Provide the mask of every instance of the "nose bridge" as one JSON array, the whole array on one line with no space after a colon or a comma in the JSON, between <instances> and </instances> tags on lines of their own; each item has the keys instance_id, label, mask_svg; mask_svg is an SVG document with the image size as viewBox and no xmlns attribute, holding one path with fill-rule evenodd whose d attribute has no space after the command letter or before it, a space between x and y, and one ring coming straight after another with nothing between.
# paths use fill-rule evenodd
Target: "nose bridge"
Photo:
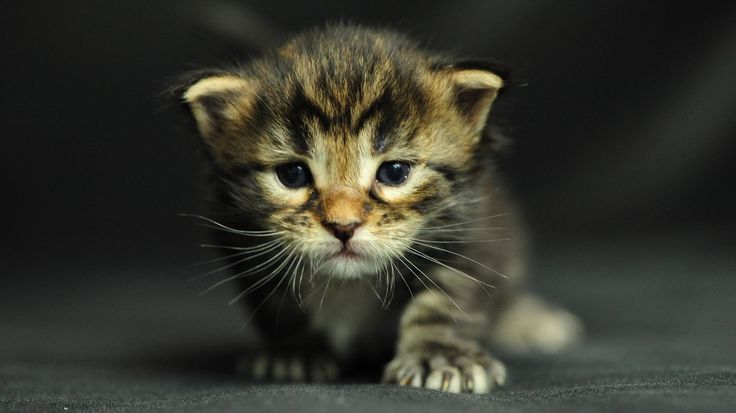
<instances>
[{"instance_id":1,"label":"nose bridge","mask_svg":"<svg viewBox=\"0 0 736 413\"><path fill-rule=\"evenodd\" d=\"M365 196L359 185L359 171L360 165L359 150L348 143L353 142L340 136L333 136L326 141L330 143L325 145L326 160L326 168L329 178L324 181L324 186L321 191L323 219L325 223L336 225L348 225L361 224L365 217Z\"/></svg>"},{"instance_id":2,"label":"nose bridge","mask_svg":"<svg viewBox=\"0 0 736 413\"><path fill-rule=\"evenodd\" d=\"M340 184L329 189L323 196L322 204L323 216L324 221L332 224L343 225L352 225L362 223L365 217L365 212L363 196L360 191L351 186Z\"/></svg>"},{"instance_id":3,"label":"nose bridge","mask_svg":"<svg viewBox=\"0 0 736 413\"><path fill-rule=\"evenodd\" d=\"M356 184L355 179L357 169L360 165L356 148L350 147L344 137L338 136L330 136L324 148L325 152L326 170L330 176L327 182L329 186L337 187L342 185L353 186Z\"/></svg>"}]
</instances>

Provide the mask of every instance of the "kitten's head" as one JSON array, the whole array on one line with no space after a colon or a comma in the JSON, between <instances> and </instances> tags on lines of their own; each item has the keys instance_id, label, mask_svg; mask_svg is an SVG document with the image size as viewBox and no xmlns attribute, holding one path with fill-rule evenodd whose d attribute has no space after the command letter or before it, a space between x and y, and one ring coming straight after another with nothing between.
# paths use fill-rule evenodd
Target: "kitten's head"
<instances>
[{"instance_id":1,"label":"kitten's head","mask_svg":"<svg viewBox=\"0 0 736 413\"><path fill-rule=\"evenodd\" d=\"M236 69L218 71L201 77L187 88L183 96L191 109L212 159L228 207L252 226L278 232L277 237L294 252L320 264L323 270L349 278L373 272L394 258L405 253L422 229L462 215L466 204L463 193L477 168L477 153L490 107L503 83L500 77L485 69L450 64L444 57L425 53L397 34L359 29L335 28L299 36L271 54Z\"/></svg>"}]
</instances>

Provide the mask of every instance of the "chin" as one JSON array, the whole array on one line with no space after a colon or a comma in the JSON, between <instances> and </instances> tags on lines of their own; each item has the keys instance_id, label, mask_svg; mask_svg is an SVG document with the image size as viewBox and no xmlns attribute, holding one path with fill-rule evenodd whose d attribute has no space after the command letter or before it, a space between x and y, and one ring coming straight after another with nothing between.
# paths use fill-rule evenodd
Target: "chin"
<instances>
[{"instance_id":1,"label":"chin","mask_svg":"<svg viewBox=\"0 0 736 413\"><path fill-rule=\"evenodd\" d=\"M356 255L337 254L323 262L320 272L325 273L328 277L332 277L338 279L355 279L376 274L382 266L378 260L368 257Z\"/></svg>"}]
</instances>

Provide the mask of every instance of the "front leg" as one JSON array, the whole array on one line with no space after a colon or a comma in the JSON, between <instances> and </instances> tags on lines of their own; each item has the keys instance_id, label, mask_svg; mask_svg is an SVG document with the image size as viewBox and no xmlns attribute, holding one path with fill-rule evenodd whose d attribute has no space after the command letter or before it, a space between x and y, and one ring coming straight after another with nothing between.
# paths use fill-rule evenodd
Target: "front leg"
<instances>
[{"instance_id":1,"label":"front leg","mask_svg":"<svg viewBox=\"0 0 736 413\"><path fill-rule=\"evenodd\" d=\"M453 298L438 290L428 290L416 296L413 302L409 303L401 319L396 357L385 367L383 382L394 383L405 386L421 387L450 392L483 394L504 383L506 378L506 370L503 364L490 356L481 346L478 340L487 326L487 313L473 304L473 300Z\"/></svg>"},{"instance_id":2,"label":"front leg","mask_svg":"<svg viewBox=\"0 0 736 413\"><path fill-rule=\"evenodd\" d=\"M297 303L284 286L269 298L268 294L278 287L274 284L262 289L247 297L251 310L255 312L250 316L260 334L262 344L260 348L253 349L239 360L238 371L244 378L259 382L331 382L337 380L340 368L331 348L323 334L312 329L308 315ZM243 282L243 288L247 288L248 284Z\"/></svg>"}]
</instances>

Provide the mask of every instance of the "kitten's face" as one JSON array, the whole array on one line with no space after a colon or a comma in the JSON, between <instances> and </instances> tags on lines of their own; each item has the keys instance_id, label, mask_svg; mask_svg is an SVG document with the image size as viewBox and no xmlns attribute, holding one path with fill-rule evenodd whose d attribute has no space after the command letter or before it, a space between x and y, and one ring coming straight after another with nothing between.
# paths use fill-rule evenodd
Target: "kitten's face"
<instances>
[{"instance_id":1,"label":"kitten's face","mask_svg":"<svg viewBox=\"0 0 736 413\"><path fill-rule=\"evenodd\" d=\"M185 95L219 171L232 206L254 225L277 232L289 252L318 264L320 271L347 278L376 272L397 256L404 255L420 231L462 211L463 199L459 191L472 172L477 145L491 103L502 81L490 72L475 70L433 69L426 58L408 50L402 58L388 52L378 39L366 39L365 50L341 49L338 44L324 45L320 55L298 40L286 45L273 57L256 62L241 72L225 73L203 79L189 88Z\"/></svg>"}]
</instances>

